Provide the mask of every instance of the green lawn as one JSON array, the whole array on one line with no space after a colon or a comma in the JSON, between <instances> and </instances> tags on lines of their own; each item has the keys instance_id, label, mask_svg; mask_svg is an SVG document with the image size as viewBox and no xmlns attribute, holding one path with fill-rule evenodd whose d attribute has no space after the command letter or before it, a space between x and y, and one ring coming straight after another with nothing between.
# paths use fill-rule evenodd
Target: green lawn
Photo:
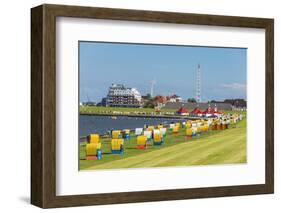
<instances>
[{"instance_id":1,"label":"green lawn","mask_svg":"<svg viewBox=\"0 0 281 213\"><path fill-rule=\"evenodd\" d=\"M174 166L206 165L213 164L223 164L246 163L246 119L245 119L238 123L236 128L232 127L226 130L222 130L210 131L192 139L186 138L184 134L184 129L181 129L180 133L176 135L168 132L163 145L159 146L153 146L151 141L147 150L136 150L136 138L132 136L130 141L125 141L125 153L122 155L114 155L110 154L110 139L102 139L102 147L103 157L101 160L91 161L85 161L85 144L80 145L80 170L89 169L106 169L129 168L161 167Z\"/></svg>"},{"instance_id":2,"label":"green lawn","mask_svg":"<svg viewBox=\"0 0 281 213\"><path fill-rule=\"evenodd\" d=\"M116 113L129 114L133 113L134 114L140 113L141 114L146 114L155 113L155 109L151 108L135 108L117 107L111 107L93 106L80 106L80 113L83 114L111 114L115 112ZM176 109L163 109L160 111L164 113L167 112L176 112Z\"/></svg>"}]
</instances>

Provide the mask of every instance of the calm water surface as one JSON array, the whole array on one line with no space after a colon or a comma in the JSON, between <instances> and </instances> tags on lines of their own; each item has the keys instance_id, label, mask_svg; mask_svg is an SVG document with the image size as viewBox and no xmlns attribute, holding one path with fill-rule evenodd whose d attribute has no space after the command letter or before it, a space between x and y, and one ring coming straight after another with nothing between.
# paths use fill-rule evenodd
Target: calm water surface
<instances>
[{"instance_id":1,"label":"calm water surface","mask_svg":"<svg viewBox=\"0 0 281 213\"><path fill-rule=\"evenodd\" d=\"M113 119L109 116L100 116L84 115L80 115L79 118L79 137L85 136L91 133L105 134L109 131L113 129L116 129L120 130L125 129L129 129L142 128L145 124L150 125L155 125L163 123L168 123L166 124L173 122L183 121L183 119L157 118L147 118L133 117L121 116L117 116L117 119Z\"/></svg>"}]
</instances>

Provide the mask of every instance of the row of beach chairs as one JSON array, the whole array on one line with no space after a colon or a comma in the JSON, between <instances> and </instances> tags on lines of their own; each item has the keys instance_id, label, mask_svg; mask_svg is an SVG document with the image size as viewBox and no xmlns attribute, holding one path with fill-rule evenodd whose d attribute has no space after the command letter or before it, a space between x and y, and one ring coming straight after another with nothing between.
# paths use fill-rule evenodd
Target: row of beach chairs
<instances>
[{"instance_id":1,"label":"row of beach chairs","mask_svg":"<svg viewBox=\"0 0 281 213\"><path fill-rule=\"evenodd\" d=\"M178 123L171 123L168 127L173 134L178 134L181 128L185 129L185 133L186 137L190 138L201 134L210 130L223 130L229 128L229 125L234 124L243 119L241 116L233 116L231 117L226 117L218 119L198 120L194 121L190 121ZM161 145L164 143L164 139L167 133L167 128L160 124L156 126L148 126L145 128L136 128L134 133L136 137L137 143L137 149L146 149L148 142L153 141L153 145ZM111 131L111 154L124 154L124 141L130 140L131 131L128 129L122 130L115 130ZM87 137L86 152L86 160L101 160L102 156L100 137L98 134L92 134Z\"/></svg>"}]
</instances>

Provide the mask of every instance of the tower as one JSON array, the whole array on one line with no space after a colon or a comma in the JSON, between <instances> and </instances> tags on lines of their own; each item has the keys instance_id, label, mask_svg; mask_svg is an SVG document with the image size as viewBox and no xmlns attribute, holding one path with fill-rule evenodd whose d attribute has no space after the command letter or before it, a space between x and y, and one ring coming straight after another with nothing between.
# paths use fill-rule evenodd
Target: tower
<instances>
[{"instance_id":1,"label":"tower","mask_svg":"<svg viewBox=\"0 0 281 213\"><path fill-rule=\"evenodd\" d=\"M196 79L196 99L197 103L201 102L201 68L199 63L198 65Z\"/></svg>"}]
</instances>

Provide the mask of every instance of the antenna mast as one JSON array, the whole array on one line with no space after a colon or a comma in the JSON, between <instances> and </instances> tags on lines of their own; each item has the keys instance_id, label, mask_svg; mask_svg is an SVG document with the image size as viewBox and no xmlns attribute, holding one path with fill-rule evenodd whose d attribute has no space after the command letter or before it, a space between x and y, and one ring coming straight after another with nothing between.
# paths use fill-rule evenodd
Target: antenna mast
<instances>
[{"instance_id":1,"label":"antenna mast","mask_svg":"<svg viewBox=\"0 0 281 213\"><path fill-rule=\"evenodd\" d=\"M200 103L201 101L201 68L199 63L198 66L197 72L196 83L196 99L197 103Z\"/></svg>"}]
</instances>

